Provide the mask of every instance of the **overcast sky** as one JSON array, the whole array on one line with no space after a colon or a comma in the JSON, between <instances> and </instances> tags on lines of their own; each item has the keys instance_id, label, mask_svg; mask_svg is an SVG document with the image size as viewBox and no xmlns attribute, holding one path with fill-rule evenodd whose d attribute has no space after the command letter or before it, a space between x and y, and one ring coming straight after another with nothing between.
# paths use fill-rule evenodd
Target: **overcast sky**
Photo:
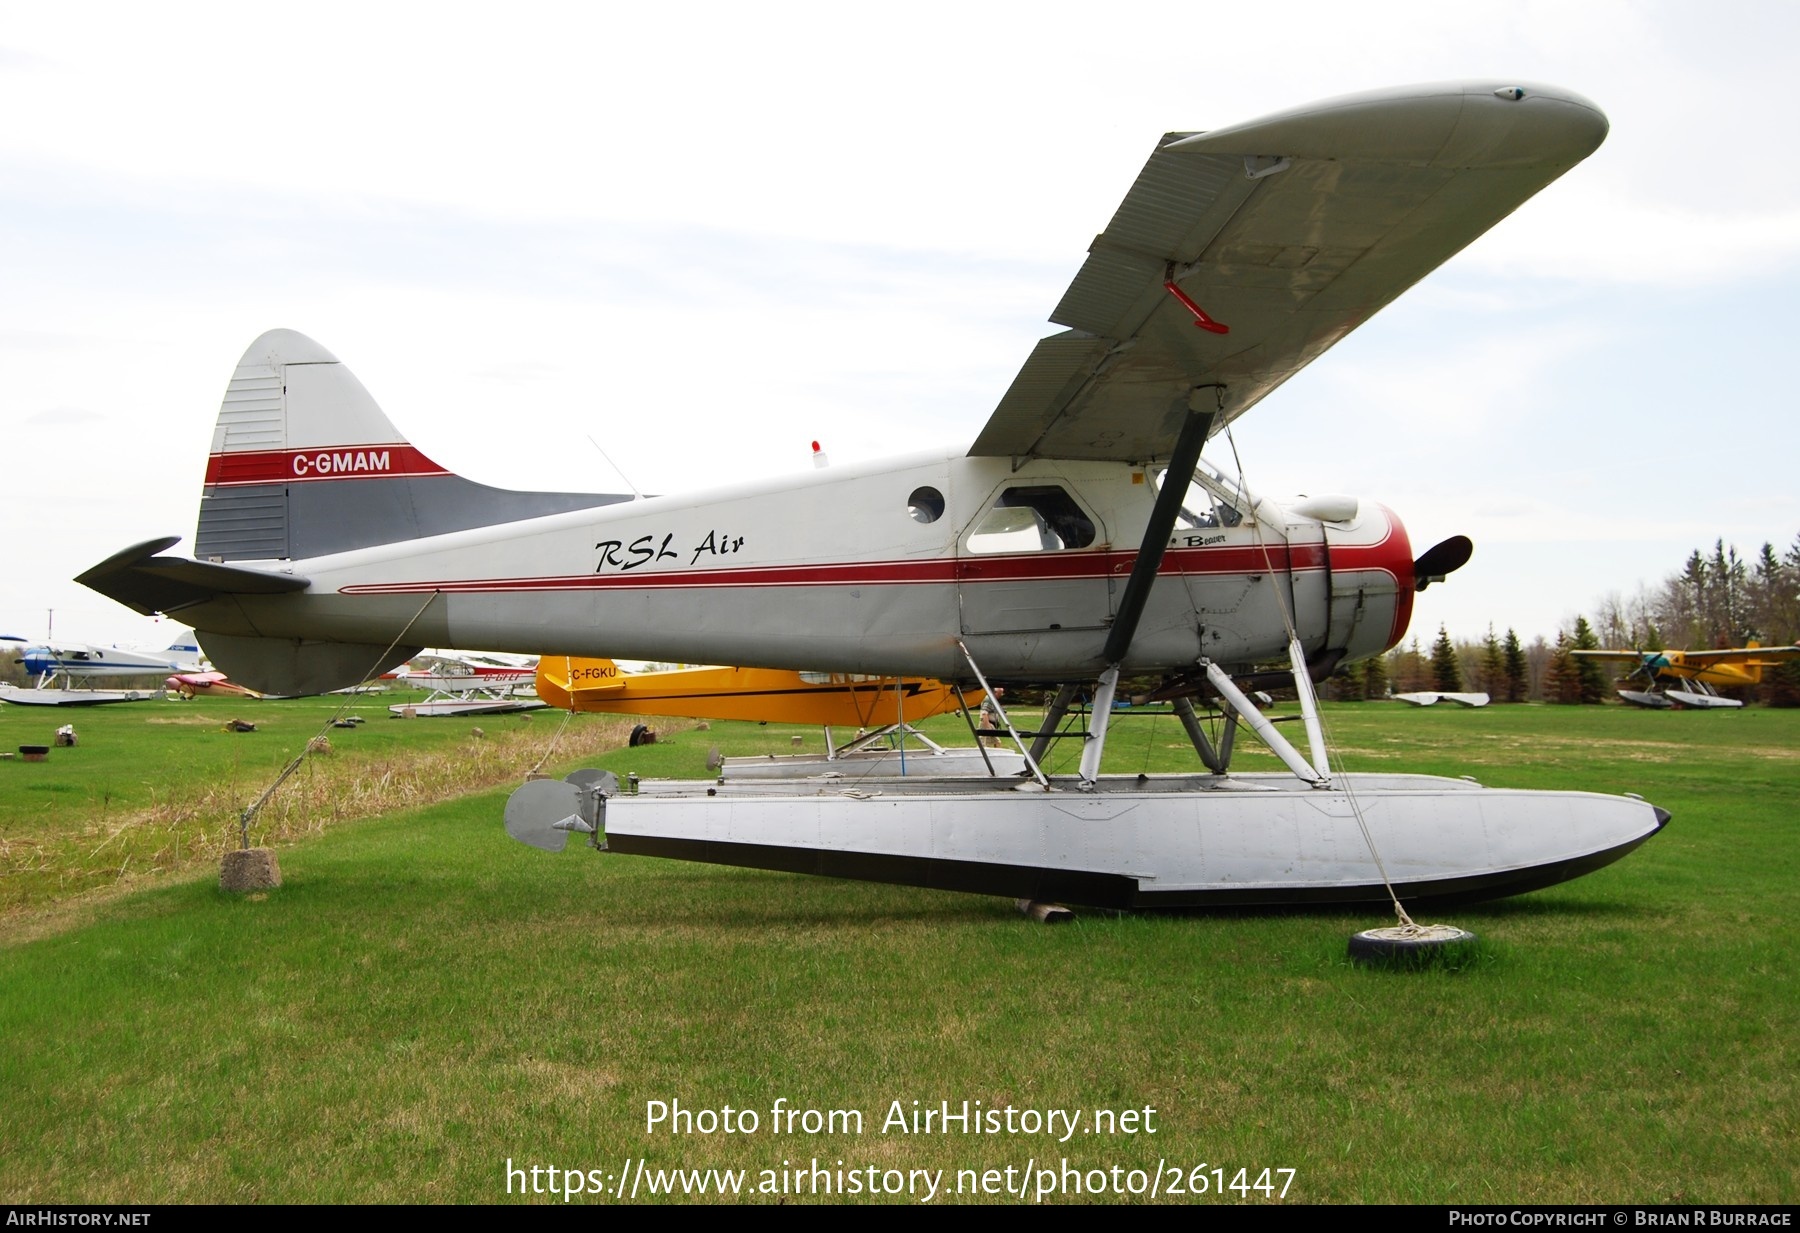
<instances>
[{"instance_id":1,"label":"overcast sky","mask_svg":"<svg viewBox=\"0 0 1800 1233\"><path fill-rule=\"evenodd\" d=\"M1784 4L963 4L863 9L838 4L234 6L9 5L0 32L0 418L7 447L0 633L40 637L53 607L58 640L164 642L168 632L68 580L120 547L161 534L191 536L211 429L230 370L253 337L277 325L309 334L348 363L407 436L446 467L502 487L620 489L593 439L640 490L671 491L805 467L815 437L838 463L973 440L1161 132L1219 127L1336 93L1461 77L1551 82L1585 93L1609 113L1613 132L1599 152L1248 414L1235 433L1249 482L1263 492L1355 492L1395 508L1420 547L1460 531L1478 545L1468 568L1420 598L1413 632L1479 638L1489 622L1530 637L1675 570L1689 551L1721 537L1747 551L1800 535L1800 438L1785 361L1799 326L1800 180L1792 83L1800 77L1800 10Z\"/></svg>"}]
</instances>

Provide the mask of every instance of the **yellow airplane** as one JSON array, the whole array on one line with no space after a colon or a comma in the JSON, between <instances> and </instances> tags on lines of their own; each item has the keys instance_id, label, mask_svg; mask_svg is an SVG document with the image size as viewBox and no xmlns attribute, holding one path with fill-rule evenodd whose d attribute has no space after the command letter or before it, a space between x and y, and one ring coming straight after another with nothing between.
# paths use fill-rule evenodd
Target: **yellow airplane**
<instances>
[{"instance_id":1,"label":"yellow airplane","mask_svg":"<svg viewBox=\"0 0 1800 1233\"><path fill-rule=\"evenodd\" d=\"M817 673L729 667L699 667L660 672L626 673L609 659L545 656L537 667L536 687L539 698L555 707L575 711L866 728L910 723L958 709L957 691L941 681L916 677L895 678L841 673ZM968 706L979 706L984 694L973 690L965 695Z\"/></svg>"},{"instance_id":2,"label":"yellow airplane","mask_svg":"<svg viewBox=\"0 0 1800 1233\"><path fill-rule=\"evenodd\" d=\"M1676 704L1705 709L1741 708L1743 702L1718 696L1713 687L1741 687L1761 684L1764 670L1800 656L1800 646L1762 647L1753 640L1745 647L1690 651L1670 650L1651 651L1619 649L1574 650L1572 655L1603 661L1637 664L1627 681L1642 675L1651 689L1644 691L1620 690L1621 698L1638 705L1661 708ZM1692 681L1698 688L1654 690L1659 680Z\"/></svg>"}]
</instances>

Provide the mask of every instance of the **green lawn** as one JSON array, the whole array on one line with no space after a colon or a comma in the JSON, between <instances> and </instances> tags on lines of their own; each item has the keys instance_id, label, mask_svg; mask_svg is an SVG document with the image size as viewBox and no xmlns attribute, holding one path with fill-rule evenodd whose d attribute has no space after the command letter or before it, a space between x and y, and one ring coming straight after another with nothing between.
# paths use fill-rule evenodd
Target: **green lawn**
<instances>
[{"instance_id":1,"label":"green lawn","mask_svg":"<svg viewBox=\"0 0 1800 1233\"><path fill-rule=\"evenodd\" d=\"M1800 1142L1799 970L1789 933L1799 916L1800 712L1652 714L1618 708L1491 707L1480 712L1351 703L1327 708L1336 745L1350 768L1472 773L1484 783L1639 792L1675 819L1640 851L1581 881L1447 918L1482 935L1478 962L1462 971L1406 974L1351 968L1349 933L1386 921L1345 913L1084 915L1073 926L1035 926L1010 903L884 886L597 854L578 844L557 856L509 842L499 826L505 788L296 834L280 852L285 885L266 896L240 899L216 889L216 863L148 877L141 889L88 894L77 922L0 949L0 1189L12 1201L506 1201L508 1163L583 1171L583 1186L654 1168L1158 1172L1209 1192L1200 1201L1794 1202ZM131 755L129 726L166 713L118 707L47 764L0 766L0 827L43 833L47 814L79 828L107 789L29 776L79 759L140 809L149 777L235 775L234 791L256 790L283 758L196 725ZM660 744L598 760L621 772L700 775L713 745L727 752L786 751L795 729L665 722ZM964 1102L1083 1115L1068 1141L1050 1135L883 1132L888 1113ZM1172 717L1126 717L1115 727L1109 770L1173 769L1191 762ZM345 740L394 740L406 758L470 744L469 721L372 721ZM647 1109L756 1111L750 1133L646 1129ZM774 1134L776 1106L862 1114L862 1132ZM1094 1112L1154 1109L1154 1133L1089 1133ZM540 715L518 759L547 742L555 721Z\"/></svg>"}]
</instances>

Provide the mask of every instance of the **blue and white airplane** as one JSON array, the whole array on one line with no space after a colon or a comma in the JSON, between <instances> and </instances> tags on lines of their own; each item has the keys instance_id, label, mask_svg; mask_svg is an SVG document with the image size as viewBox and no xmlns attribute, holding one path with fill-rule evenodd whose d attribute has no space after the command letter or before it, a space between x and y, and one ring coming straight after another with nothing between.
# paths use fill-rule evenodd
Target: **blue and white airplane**
<instances>
[{"instance_id":1,"label":"blue and white airplane","mask_svg":"<svg viewBox=\"0 0 1800 1233\"><path fill-rule=\"evenodd\" d=\"M195 672L201 667L202 653L192 629L183 629L167 648L157 653L83 644L30 643L18 636L0 636L0 642L10 643L11 661L22 665L27 676L37 682L31 690L0 686L0 700L38 705L74 705L133 700L153 696L152 692L94 689L94 681Z\"/></svg>"}]
</instances>

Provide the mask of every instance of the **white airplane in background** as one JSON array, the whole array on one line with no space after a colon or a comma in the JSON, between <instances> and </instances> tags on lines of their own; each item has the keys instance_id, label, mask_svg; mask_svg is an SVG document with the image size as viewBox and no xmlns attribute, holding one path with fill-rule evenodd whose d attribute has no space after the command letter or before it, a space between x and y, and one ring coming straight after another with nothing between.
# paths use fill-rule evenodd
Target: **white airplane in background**
<instances>
[{"instance_id":1,"label":"white airplane in background","mask_svg":"<svg viewBox=\"0 0 1800 1233\"><path fill-rule=\"evenodd\" d=\"M159 653L83 644L27 644L25 639L11 636L0 637L0 641L19 644L13 658L36 683L30 690L0 684L0 700L23 705L69 706L143 700L156 696L156 690L127 690L100 688L96 683L132 677L161 677L171 673L195 673L201 667L201 651L191 628L180 632L168 648Z\"/></svg>"},{"instance_id":2,"label":"white airplane in background","mask_svg":"<svg viewBox=\"0 0 1800 1233\"><path fill-rule=\"evenodd\" d=\"M1612 862L1657 832L1669 815L1634 797L1489 789L1444 777L1332 773L1310 688L1338 664L1382 653L1405 635L1415 592L1465 563L1470 542L1456 536L1417 556L1398 517L1377 502L1344 496L1259 497L1199 456L1208 439L1382 307L1598 147L1608 123L1592 102L1557 88L1493 81L1395 89L1327 101L1221 130L1164 135L1051 318L1068 329L1040 341L970 447L659 497L498 492L447 473L406 442L344 365L307 337L278 329L253 342L230 381L215 431L193 558L162 555L174 536L129 547L79 578L139 612L179 612L232 679L277 693L317 692L362 680L432 645L938 679L968 685L1041 685L1056 691L1041 731L1014 737L1030 775L858 794L799 784L623 795L595 777L527 784L508 806L509 828L522 837L603 829L608 849L1099 905L1388 902L1382 863L1403 898L1446 900L1520 893ZM1120 677L1159 677L1208 773L1150 778L1098 773ZM1311 757L1287 743L1244 692L1282 660L1300 693ZM1078 774L1052 779L1041 762L1079 698L1092 695ZM1286 775L1228 774L1237 723L1249 724L1289 767ZM1192 702L1215 701L1230 717L1209 734Z\"/></svg>"},{"instance_id":3,"label":"white airplane in background","mask_svg":"<svg viewBox=\"0 0 1800 1233\"><path fill-rule=\"evenodd\" d=\"M165 674L176 671L196 671L201 663L201 650L192 629L184 629L162 652L146 652L84 644L26 644L26 639L10 636L0 640L21 644L13 661L22 664L27 676L40 679L62 677L84 680Z\"/></svg>"},{"instance_id":4,"label":"white airplane in background","mask_svg":"<svg viewBox=\"0 0 1800 1233\"><path fill-rule=\"evenodd\" d=\"M537 659L531 656L445 650L428 650L420 654L412 668L394 675L395 684L432 691L424 701L389 705L389 711L397 715L442 716L473 714L497 714L541 708L545 705L535 694Z\"/></svg>"}]
</instances>

